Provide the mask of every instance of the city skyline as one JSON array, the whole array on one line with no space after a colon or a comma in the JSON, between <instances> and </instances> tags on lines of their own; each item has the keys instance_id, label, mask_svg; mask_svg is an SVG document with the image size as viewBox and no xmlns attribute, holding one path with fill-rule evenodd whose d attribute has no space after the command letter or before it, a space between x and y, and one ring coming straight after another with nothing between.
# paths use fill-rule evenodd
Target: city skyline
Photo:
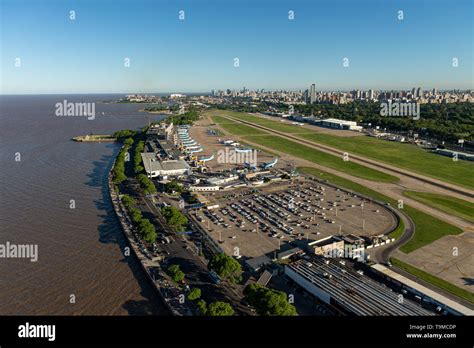
<instances>
[{"instance_id":1,"label":"city skyline","mask_svg":"<svg viewBox=\"0 0 474 348\"><path fill-rule=\"evenodd\" d=\"M399 1L389 4L370 0L354 3L347 1L277 1L268 6L266 1L255 3L244 1L232 4L214 1L167 3L160 1L142 1L129 6L121 1L71 2L46 1L41 3L26 1L2 1L1 37L2 41L0 94L158 93L171 92L195 93L227 88L236 89L242 88L274 90L305 90L316 80L316 90L401 90L419 86L425 89L473 89L471 11L465 11L466 6L473 6L469 1ZM403 19L399 20L399 11L403 11ZM459 66L452 66L455 57ZM73 10L75 19L69 19ZM16 67L18 57L21 66ZM288 12L293 11L293 20Z\"/></svg>"}]
</instances>

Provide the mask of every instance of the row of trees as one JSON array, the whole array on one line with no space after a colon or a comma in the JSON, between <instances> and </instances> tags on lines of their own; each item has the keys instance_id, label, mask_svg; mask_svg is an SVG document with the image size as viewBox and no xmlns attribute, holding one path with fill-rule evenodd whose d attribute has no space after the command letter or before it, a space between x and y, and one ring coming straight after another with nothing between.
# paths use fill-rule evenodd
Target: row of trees
<instances>
[{"instance_id":1,"label":"row of trees","mask_svg":"<svg viewBox=\"0 0 474 348\"><path fill-rule=\"evenodd\" d=\"M176 231L182 231L187 224L188 224L188 220L186 216L181 213L176 207L172 206L162 207L161 212L163 216L166 220L168 224L169 225L175 228Z\"/></svg>"},{"instance_id":2,"label":"row of trees","mask_svg":"<svg viewBox=\"0 0 474 348\"><path fill-rule=\"evenodd\" d=\"M199 115L197 111L193 110L191 110L187 112L182 114L170 116L168 119L176 125L184 125L191 124L199 119Z\"/></svg>"},{"instance_id":3,"label":"row of trees","mask_svg":"<svg viewBox=\"0 0 474 348\"><path fill-rule=\"evenodd\" d=\"M124 145L120 151L117 157L113 171L113 182L118 185L128 178L127 177L125 173L125 162L126 158L128 155L128 151L132 144L133 144L133 140L132 138L128 138L124 141Z\"/></svg>"},{"instance_id":4,"label":"row of trees","mask_svg":"<svg viewBox=\"0 0 474 348\"><path fill-rule=\"evenodd\" d=\"M132 222L132 224L136 227L139 234L142 239L148 243L152 243L156 241L157 236L156 231L154 226L148 219L143 217L141 211L136 208L130 208L129 211Z\"/></svg>"},{"instance_id":5,"label":"row of trees","mask_svg":"<svg viewBox=\"0 0 474 348\"><path fill-rule=\"evenodd\" d=\"M230 104L216 105L217 109L244 112L251 113L258 112L262 113L268 111L269 104L263 102L256 104L250 105L248 104L252 101L248 98L233 98L234 104Z\"/></svg>"},{"instance_id":6,"label":"row of trees","mask_svg":"<svg viewBox=\"0 0 474 348\"><path fill-rule=\"evenodd\" d=\"M157 235L156 230L153 224L147 219L143 217L141 211L135 207L136 201L131 197L127 195L122 195L122 201L123 205L127 208L131 220L133 225L137 230L142 239L147 242L152 243L156 241Z\"/></svg>"},{"instance_id":7,"label":"row of trees","mask_svg":"<svg viewBox=\"0 0 474 348\"><path fill-rule=\"evenodd\" d=\"M474 109L470 102L463 102L444 104L420 104L420 120L414 120L409 117L392 117L380 115L381 106L380 102L362 101L355 101L347 104L335 104L323 103L306 105L302 104L294 105L295 112L299 114L320 116L326 118L336 118L355 121L364 124L371 123L372 127L378 126L393 131L407 132L412 131L424 136L440 140L455 142L460 138L470 140L474 140ZM218 109L246 112L266 112L270 106L284 112L288 112L288 105L280 103L273 103L261 102L254 106L248 105L248 100L243 98L240 104L238 100L233 104L217 105Z\"/></svg>"},{"instance_id":8,"label":"row of trees","mask_svg":"<svg viewBox=\"0 0 474 348\"><path fill-rule=\"evenodd\" d=\"M130 196L125 194L125 195L122 196L122 202L124 206L128 209L132 208L136 203L136 200L131 197Z\"/></svg>"},{"instance_id":9,"label":"row of trees","mask_svg":"<svg viewBox=\"0 0 474 348\"><path fill-rule=\"evenodd\" d=\"M253 307L259 315L268 316L297 316L296 308L288 302L286 293L276 290L267 288L261 285L255 283L247 286L244 290L245 300Z\"/></svg>"},{"instance_id":10,"label":"row of trees","mask_svg":"<svg viewBox=\"0 0 474 348\"><path fill-rule=\"evenodd\" d=\"M145 111L153 112L166 111L177 111L179 110L179 106L178 104L170 105L162 104L158 104L160 105L149 106L144 108Z\"/></svg>"},{"instance_id":11,"label":"row of trees","mask_svg":"<svg viewBox=\"0 0 474 348\"><path fill-rule=\"evenodd\" d=\"M157 236L155 227L149 220L143 217L141 211L135 207L136 201L131 197L127 195L122 195L122 202L129 212L129 215L133 225L137 230L142 239L147 242L152 243L156 241ZM113 173L113 180L115 184L119 184L128 178L125 173L125 163L127 159L128 152L134 142L133 137L138 138L138 132L131 130L122 130L114 133L114 137L123 142L123 146L117 157ZM145 194L155 193L156 189L152 181L145 174L139 174L137 178ZM141 163L141 158L140 154L144 148L144 142L140 140L135 147L134 164L134 169L137 173L137 156L139 160L138 165Z\"/></svg>"},{"instance_id":12,"label":"row of trees","mask_svg":"<svg viewBox=\"0 0 474 348\"><path fill-rule=\"evenodd\" d=\"M144 141L141 140L136 144L134 154L134 171L136 175L142 173L144 169L142 165L142 159L141 154L144 150L145 145Z\"/></svg>"},{"instance_id":13,"label":"row of trees","mask_svg":"<svg viewBox=\"0 0 474 348\"><path fill-rule=\"evenodd\" d=\"M137 179L145 195L156 193L156 188L153 182L144 174L139 174L137 177Z\"/></svg>"},{"instance_id":14,"label":"row of trees","mask_svg":"<svg viewBox=\"0 0 474 348\"><path fill-rule=\"evenodd\" d=\"M348 104L327 104L295 105L295 112L307 115L311 114L357 121L364 124L371 123L373 127L378 126L395 131L412 131L421 135L448 141L456 141L460 138L468 140L474 139L474 109L471 103L467 102L452 103L446 104L420 104L420 120L414 120L408 117L389 117L380 115L380 102L358 101Z\"/></svg>"}]
</instances>

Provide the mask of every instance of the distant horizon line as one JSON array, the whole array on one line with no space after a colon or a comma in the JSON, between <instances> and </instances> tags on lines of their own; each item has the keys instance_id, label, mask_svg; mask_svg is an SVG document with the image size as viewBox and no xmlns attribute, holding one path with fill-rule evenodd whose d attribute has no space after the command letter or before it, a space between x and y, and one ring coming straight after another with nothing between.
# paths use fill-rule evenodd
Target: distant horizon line
<instances>
[{"instance_id":1,"label":"distant horizon line","mask_svg":"<svg viewBox=\"0 0 474 348\"><path fill-rule=\"evenodd\" d=\"M146 95L169 94L182 94L195 95L210 94L212 90L208 91L203 91L199 92L191 91L186 91L146 92L97 92L93 93L75 92L66 92L44 93L0 93L0 96L7 96L46 95L118 95ZM452 88L422 87L418 86L416 87L393 89L385 89L363 88L341 89L317 89L316 92L350 92L356 90L366 91L370 90L379 91L407 91L416 88L420 88L423 90L431 90L435 89L439 91L468 91L472 92L474 88ZM264 90L268 92L285 91L297 92L307 90L305 89L286 89L282 88L278 89L272 89L258 88L256 89L248 89L248 91ZM222 88L218 89L212 89L215 91L225 91L229 89L232 91L241 91L242 87L238 89Z\"/></svg>"}]
</instances>

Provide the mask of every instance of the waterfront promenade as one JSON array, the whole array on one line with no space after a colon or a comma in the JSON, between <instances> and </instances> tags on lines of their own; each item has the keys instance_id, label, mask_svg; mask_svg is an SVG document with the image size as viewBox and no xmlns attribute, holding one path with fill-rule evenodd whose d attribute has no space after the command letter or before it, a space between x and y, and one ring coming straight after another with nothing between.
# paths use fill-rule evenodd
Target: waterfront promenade
<instances>
[{"instance_id":1,"label":"waterfront promenade","mask_svg":"<svg viewBox=\"0 0 474 348\"><path fill-rule=\"evenodd\" d=\"M130 249L130 256L135 255L140 263L149 280L165 304L171 315L180 316L189 316L193 315L191 309L187 306L185 301L180 301L180 297L183 298L184 292L176 286L169 276L165 272L161 267L159 258L153 258L140 242L133 234L133 227L129 218L126 210L123 205L112 181L112 166L108 179L110 198L116 215L120 223L123 232L127 239Z\"/></svg>"}]
</instances>

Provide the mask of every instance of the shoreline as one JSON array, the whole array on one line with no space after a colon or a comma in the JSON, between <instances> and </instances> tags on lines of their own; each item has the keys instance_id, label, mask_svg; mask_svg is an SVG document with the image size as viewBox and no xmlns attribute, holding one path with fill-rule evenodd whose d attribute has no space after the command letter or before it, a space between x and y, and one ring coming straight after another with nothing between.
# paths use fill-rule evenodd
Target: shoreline
<instances>
[{"instance_id":1,"label":"shoreline","mask_svg":"<svg viewBox=\"0 0 474 348\"><path fill-rule=\"evenodd\" d=\"M165 307L172 316L182 316L189 315L189 313L183 313L172 306L169 302L174 297L168 297L166 293L171 293L167 290L173 286L163 286L156 280L149 270L145 262L150 260L140 252L140 248L134 238L130 227L127 222L128 216L125 209L122 204L118 194L115 189L115 186L112 180L112 172L116 162L116 157L108 175L108 179L109 197L113 206L116 218L120 224L121 229L134 256L140 264L145 274L147 279L158 294ZM172 284L171 280L168 281L169 278L159 264L158 264L153 266L153 267L158 269L158 275L163 279L171 284Z\"/></svg>"}]
</instances>

